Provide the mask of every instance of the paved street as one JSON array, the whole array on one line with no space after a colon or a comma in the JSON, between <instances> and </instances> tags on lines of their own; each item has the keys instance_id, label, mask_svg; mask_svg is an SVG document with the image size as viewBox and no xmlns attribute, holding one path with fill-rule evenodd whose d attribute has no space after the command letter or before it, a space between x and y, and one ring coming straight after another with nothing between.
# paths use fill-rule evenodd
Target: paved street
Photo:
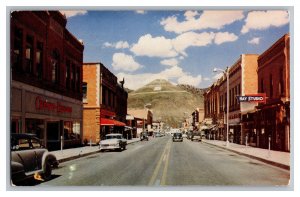
<instances>
[{"instance_id":1,"label":"paved street","mask_svg":"<svg viewBox=\"0 0 300 197\"><path fill-rule=\"evenodd\" d=\"M62 163L59 168L53 171L52 179L46 182L35 182L34 185L47 186L121 186L154 186L165 185L170 186L187 185L191 186L196 185L208 186L221 185L227 185L234 186L238 185L255 186L264 186L287 185L289 181L289 171L260 162L205 143L193 142L184 139L184 142L172 142L170 135L159 138L152 138L148 141L143 141L128 145L127 150L120 152L104 152Z\"/></svg>"}]
</instances>

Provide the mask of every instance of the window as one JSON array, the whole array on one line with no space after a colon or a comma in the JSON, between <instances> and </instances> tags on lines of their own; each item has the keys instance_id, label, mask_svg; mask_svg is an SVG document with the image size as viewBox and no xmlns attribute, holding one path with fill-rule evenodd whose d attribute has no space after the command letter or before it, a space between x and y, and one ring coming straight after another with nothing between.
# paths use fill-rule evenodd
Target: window
<instances>
[{"instance_id":1,"label":"window","mask_svg":"<svg viewBox=\"0 0 300 197\"><path fill-rule=\"evenodd\" d=\"M37 44L36 59L36 76L39 78L37 79L42 79L43 71L43 43L39 42Z\"/></svg>"},{"instance_id":2,"label":"window","mask_svg":"<svg viewBox=\"0 0 300 197\"><path fill-rule=\"evenodd\" d=\"M271 99L273 96L273 83L272 74L270 74L270 95L269 95Z\"/></svg>"},{"instance_id":3,"label":"window","mask_svg":"<svg viewBox=\"0 0 300 197\"><path fill-rule=\"evenodd\" d=\"M87 83L85 82L83 82L82 85L83 101L83 102L87 102Z\"/></svg>"},{"instance_id":4,"label":"window","mask_svg":"<svg viewBox=\"0 0 300 197\"><path fill-rule=\"evenodd\" d=\"M15 69L22 69L22 48L23 34L22 30L17 28L15 31L14 40L13 53L12 68Z\"/></svg>"},{"instance_id":5,"label":"window","mask_svg":"<svg viewBox=\"0 0 300 197\"><path fill-rule=\"evenodd\" d=\"M260 84L260 93L264 93L264 81L265 80L261 79Z\"/></svg>"},{"instance_id":6,"label":"window","mask_svg":"<svg viewBox=\"0 0 300 197\"><path fill-rule=\"evenodd\" d=\"M279 84L278 87L279 85L278 89L279 87L279 92L280 96L284 96L284 89L283 74L283 70L281 67L279 74L280 75L279 78Z\"/></svg>"},{"instance_id":7,"label":"window","mask_svg":"<svg viewBox=\"0 0 300 197\"><path fill-rule=\"evenodd\" d=\"M25 56L26 60L25 71L28 73L32 73L33 71L33 37L28 35L26 37L26 47Z\"/></svg>"},{"instance_id":8,"label":"window","mask_svg":"<svg viewBox=\"0 0 300 197\"><path fill-rule=\"evenodd\" d=\"M80 69L81 68L77 67L76 78L76 84L77 88L79 91L80 93Z\"/></svg>"},{"instance_id":9,"label":"window","mask_svg":"<svg viewBox=\"0 0 300 197\"><path fill-rule=\"evenodd\" d=\"M70 87L70 67L71 65L70 60L67 60L66 63L66 88L69 89Z\"/></svg>"},{"instance_id":10,"label":"window","mask_svg":"<svg viewBox=\"0 0 300 197\"><path fill-rule=\"evenodd\" d=\"M51 61L51 79L52 83L58 83L59 81L59 53L55 50L54 52L53 50Z\"/></svg>"}]
</instances>

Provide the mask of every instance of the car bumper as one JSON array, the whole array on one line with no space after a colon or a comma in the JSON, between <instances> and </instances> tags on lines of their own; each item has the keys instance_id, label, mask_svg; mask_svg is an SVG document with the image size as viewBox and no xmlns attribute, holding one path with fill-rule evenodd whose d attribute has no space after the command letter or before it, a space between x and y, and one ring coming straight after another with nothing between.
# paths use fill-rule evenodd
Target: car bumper
<instances>
[{"instance_id":1,"label":"car bumper","mask_svg":"<svg viewBox=\"0 0 300 197\"><path fill-rule=\"evenodd\" d=\"M118 145L120 144L116 145L100 145L99 148L101 150L110 150L118 149L122 148Z\"/></svg>"},{"instance_id":2,"label":"car bumper","mask_svg":"<svg viewBox=\"0 0 300 197\"><path fill-rule=\"evenodd\" d=\"M174 138L173 141L178 141L182 142L184 140L182 139L178 139Z\"/></svg>"}]
</instances>

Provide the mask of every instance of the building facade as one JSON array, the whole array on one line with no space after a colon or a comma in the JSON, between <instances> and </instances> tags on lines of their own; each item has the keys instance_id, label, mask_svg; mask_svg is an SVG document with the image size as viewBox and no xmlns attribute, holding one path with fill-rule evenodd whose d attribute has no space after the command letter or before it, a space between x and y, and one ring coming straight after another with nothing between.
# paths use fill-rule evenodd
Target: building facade
<instances>
[{"instance_id":1,"label":"building facade","mask_svg":"<svg viewBox=\"0 0 300 197\"><path fill-rule=\"evenodd\" d=\"M126 122L127 108L127 102L128 94L123 87L124 80L120 86L117 81L117 77L112 73L101 63L83 63L83 115L84 123L83 128L84 134L83 134L85 143L90 142L94 144L98 144L102 138L104 140L104 136L109 133L122 133L125 137L124 131L124 127Z\"/></svg>"},{"instance_id":2,"label":"building facade","mask_svg":"<svg viewBox=\"0 0 300 197\"><path fill-rule=\"evenodd\" d=\"M229 123L229 129L228 133L229 141L234 143L243 144L244 142L245 134L243 131L241 119L242 111L243 113L256 106L248 106L238 102L237 96L255 94L257 93L257 76L256 72L257 66L257 61L258 55L252 54L242 54L238 60L230 67L228 72L229 74L229 121L227 124L227 79L225 75L220 78L217 82L212 85L204 95L205 110L205 121L207 125L213 125L207 128L213 129L216 124L218 128L212 131L216 139L222 140L226 140L227 134L226 128Z\"/></svg>"},{"instance_id":3,"label":"building facade","mask_svg":"<svg viewBox=\"0 0 300 197\"><path fill-rule=\"evenodd\" d=\"M262 54L258 57L258 72L257 70L258 78L258 92L261 93L266 94L266 103L260 103L256 108L256 112L254 115L255 132L257 133L257 146L263 148L269 148L269 143L272 150L286 151L290 151L290 74L290 38L289 34L286 34L276 42Z\"/></svg>"},{"instance_id":4,"label":"building facade","mask_svg":"<svg viewBox=\"0 0 300 197\"><path fill-rule=\"evenodd\" d=\"M82 139L82 65L84 45L66 29L67 18L58 11L14 11L11 14L10 28L11 27L10 37L11 53L11 115L11 133L35 133L41 140L46 147L51 150L59 149L62 141L64 147L69 147L81 145Z\"/></svg>"}]
</instances>

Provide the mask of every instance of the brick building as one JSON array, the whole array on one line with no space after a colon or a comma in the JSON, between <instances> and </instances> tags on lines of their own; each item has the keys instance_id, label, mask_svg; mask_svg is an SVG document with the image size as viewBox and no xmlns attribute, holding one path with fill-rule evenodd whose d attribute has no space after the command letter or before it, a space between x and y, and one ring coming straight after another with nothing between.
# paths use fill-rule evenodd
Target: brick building
<instances>
[{"instance_id":1,"label":"brick building","mask_svg":"<svg viewBox=\"0 0 300 197\"><path fill-rule=\"evenodd\" d=\"M250 106L238 102L237 96L242 95L253 94L257 93L257 76L256 72L257 66L257 61L258 55L252 54L242 54L240 57L229 69L229 133L230 141L236 143L242 144L244 139L245 134L243 132L241 121L241 114L249 110ZM218 131L214 132L216 138L222 140L226 140L226 127L227 121L226 117L227 101L227 80L226 76L222 76L217 82L212 85L204 95L205 110L205 121L212 125L210 128L215 128L212 126L217 125L218 127Z\"/></svg>"},{"instance_id":2,"label":"brick building","mask_svg":"<svg viewBox=\"0 0 300 197\"><path fill-rule=\"evenodd\" d=\"M16 133L35 133L49 150L60 148L61 136L64 140L64 147L81 145L82 135L82 65L84 45L66 29L67 18L58 11L15 11L11 13L10 27L11 65L11 124L11 132Z\"/></svg>"},{"instance_id":3,"label":"brick building","mask_svg":"<svg viewBox=\"0 0 300 197\"><path fill-rule=\"evenodd\" d=\"M100 140L103 139L106 134L111 133L122 133L125 137L124 128L126 120L127 110L127 102L128 94L123 87L124 79L121 84L118 84L116 76L112 73L101 63L84 63L83 66L83 117L84 122L83 125L83 135L85 142L91 142L95 144L99 143Z\"/></svg>"},{"instance_id":4,"label":"brick building","mask_svg":"<svg viewBox=\"0 0 300 197\"><path fill-rule=\"evenodd\" d=\"M289 34L285 34L262 54L258 57L258 72L257 70L258 78L258 93L265 93L267 98L265 103L261 103L256 107L257 111L254 115L255 132L257 133L257 147L268 148L270 139L271 150L290 151L290 74L290 38Z\"/></svg>"}]
</instances>

